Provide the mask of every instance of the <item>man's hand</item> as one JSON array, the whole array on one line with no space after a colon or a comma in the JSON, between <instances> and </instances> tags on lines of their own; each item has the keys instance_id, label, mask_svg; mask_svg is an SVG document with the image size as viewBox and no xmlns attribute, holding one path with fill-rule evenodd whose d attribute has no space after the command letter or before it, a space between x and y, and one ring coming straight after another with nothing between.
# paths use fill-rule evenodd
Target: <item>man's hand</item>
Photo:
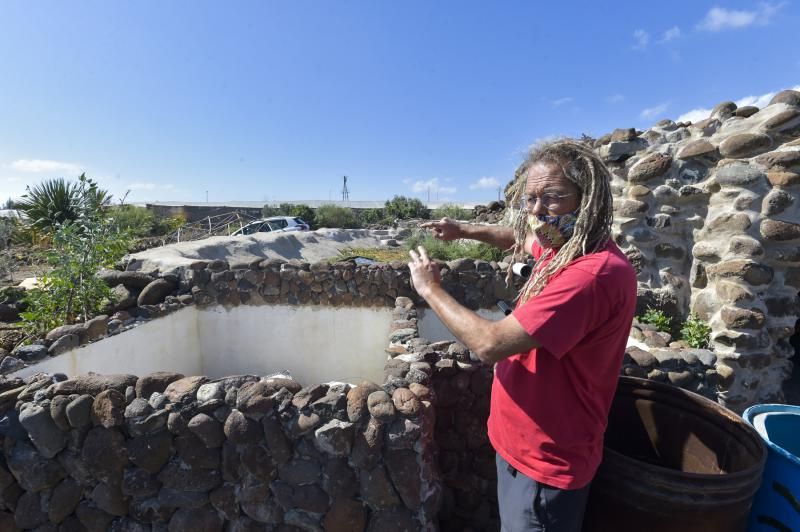
<instances>
[{"instance_id":1,"label":"man's hand","mask_svg":"<svg viewBox=\"0 0 800 532\"><path fill-rule=\"evenodd\" d=\"M413 250L408 251L411 257L409 265L413 287L421 297L426 298L432 289L441 284L441 279L439 266L430 260L424 247L418 246L419 254Z\"/></svg>"},{"instance_id":2,"label":"man's hand","mask_svg":"<svg viewBox=\"0 0 800 532\"><path fill-rule=\"evenodd\" d=\"M430 229L435 239L447 241L454 240L462 237L463 234L459 223L446 217L438 221L427 222L420 225L421 228Z\"/></svg>"}]
</instances>

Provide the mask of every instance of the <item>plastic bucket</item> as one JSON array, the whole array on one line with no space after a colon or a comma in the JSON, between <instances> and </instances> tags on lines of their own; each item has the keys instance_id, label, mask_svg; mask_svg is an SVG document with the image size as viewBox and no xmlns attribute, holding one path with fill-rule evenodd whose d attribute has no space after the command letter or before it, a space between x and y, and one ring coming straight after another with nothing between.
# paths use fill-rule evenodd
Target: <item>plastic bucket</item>
<instances>
[{"instance_id":1,"label":"plastic bucket","mask_svg":"<svg viewBox=\"0 0 800 532\"><path fill-rule=\"evenodd\" d=\"M602 463L593 481L584 522L584 531L645 532L737 532L746 530L752 499L759 487L767 452L766 447L758 433L734 413L706 398L673 386L643 379L621 376L610 412Z\"/></svg>"},{"instance_id":2,"label":"plastic bucket","mask_svg":"<svg viewBox=\"0 0 800 532\"><path fill-rule=\"evenodd\" d=\"M791 405L773 404L763 404L750 407L743 414L744 419L753 426L763 438L768 448L768 457L763 476L761 487L755 496L748 531L787 531L800 530L800 451L800 407Z\"/></svg>"}]
</instances>

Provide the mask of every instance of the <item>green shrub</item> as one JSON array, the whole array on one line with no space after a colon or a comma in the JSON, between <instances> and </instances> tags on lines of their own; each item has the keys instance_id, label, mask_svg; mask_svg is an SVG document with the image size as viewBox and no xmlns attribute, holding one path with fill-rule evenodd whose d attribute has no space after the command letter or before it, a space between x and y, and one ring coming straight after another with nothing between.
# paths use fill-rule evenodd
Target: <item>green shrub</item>
<instances>
[{"instance_id":1,"label":"green shrub","mask_svg":"<svg viewBox=\"0 0 800 532\"><path fill-rule=\"evenodd\" d=\"M315 222L318 227L340 228L358 228L359 224L352 209L329 204L325 205L321 205L316 211L315 216Z\"/></svg>"},{"instance_id":2,"label":"green shrub","mask_svg":"<svg viewBox=\"0 0 800 532\"><path fill-rule=\"evenodd\" d=\"M681 329L681 339L685 341L690 347L697 348L708 348L711 330L709 325L703 321L695 314L691 313Z\"/></svg>"},{"instance_id":3,"label":"green shrub","mask_svg":"<svg viewBox=\"0 0 800 532\"><path fill-rule=\"evenodd\" d=\"M396 195L392 199L385 202L384 212L386 217L392 219L400 219L419 218L426 219L430 218L430 212L419 199Z\"/></svg>"},{"instance_id":4,"label":"green shrub","mask_svg":"<svg viewBox=\"0 0 800 532\"><path fill-rule=\"evenodd\" d=\"M672 325L672 318L666 315L662 310L658 310L651 307L648 307L646 311L642 316L638 317L638 320L643 323L654 325L658 331L670 333Z\"/></svg>"},{"instance_id":5,"label":"green shrub","mask_svg":"<svg viewBox=\"0 0 800 532\"><path fill-rule=\"evenodd\" d=\"M369 209L364 209L358 212L357 215L359 222L363 225L384 223L386 218L385 214L383 210L378 208L367 208Z\"/></svg>"},{"instance_id":6,"label":"green shrub","mask_svg":"<svg viewBox=\"0 0 800 532\"><path fill-rule=\"evenodd\" d=\"M456 204L445 204L432 211L431 218L436 219L440 219L445 217L456 220L467 220L471 218L472 214L470 210L461 208Z\"/></svg>"},{"instance_id":7,"label":"green shrub","mask_svg":"<svg viewBox=\"0 0 800 532\"><path fill-rule=\"evenodd\" d=\"M166 236L171 234L177 230L180 227L186 224L186 218L181 214L173 216L160 218L156 218L154 224L151 234L155 236Z\"/></svg>"},{"instance_id":8,"label":"green shrub","mask_svg":"<svg viewBox=\"0 0 800 532\"><path fill-rule=\"evenodd\" d=\"M448 261L461 258L479 259L489 261L501 261L504 254L503 250L481 242L466 240L444 241L433 238L429 233L420 231L413 234L405 240L404 245L407 250L415 249L419 246L423 246L432 259Z\"/></svg>"},{"instance_id":9,"label":"green shrub","mask_svg":"<svg viewBox=\"0 0 800 532\"><path fill-rule=\"evenodd\" d=\"M110 266L127 252L131 240L127 232L117 230L98 202L89 201L79 204L76 220L58 225L52 237L52 248L47 252L48 262L54 267L51 272L39 278L39 289L29 291L24 301L29 307L21 315L25 329L31 335L37 335L80 318L85 320L97 313L110 293L110 289L96 274L99 268ZM89 180L81 179L76 193L83 198L92 185Z\"/></svg>"},{"instance_id":10,"label":"green shrub","mask_svg":"<svg viewBox=\"0 0 800 532\"><path fill-rule=\"evenodd\" d=\"M55 231L59 225L75 221L80 217L82 212L89 210L98 211L110 203L111 197L108 192L97 187L96 183L82 174L79 178L77 183L68 181L62 178L46 180L32 187L28 187L22 198L14 203L15 208L25 213L34 228L48 232Z\"/></svg>"},{"instance_id":11,"label":"green shrub","mask_svg":"<svg viewBox=\"0 0 800 532\"><path fill-rule=\"evenodd\" d=\"M120 205L109 208L109 214L113 227L120 231L127 231L131 236L138 237L143 237L151 235L155 226L155 215L148 209L131 205Z\"/></svg>"}]
</instances>

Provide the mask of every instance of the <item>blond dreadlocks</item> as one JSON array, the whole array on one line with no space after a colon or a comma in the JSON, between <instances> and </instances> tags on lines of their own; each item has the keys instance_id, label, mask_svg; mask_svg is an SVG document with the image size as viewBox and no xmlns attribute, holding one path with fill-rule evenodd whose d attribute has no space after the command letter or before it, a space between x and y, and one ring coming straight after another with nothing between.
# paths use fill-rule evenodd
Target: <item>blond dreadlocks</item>
<instances>
[{"instance_id":1,"label":"blond dreadlocks","mask_svg":"<svg viewBox=\"0 0 800 532\"><path fill-rule=\"evenodd\" d=\"M598 251L603 247L611 236L613 208L610 186L611 174L606 166L589 145L570 139L559 139L541 144L534 147L516 173L516 180L511 190L512 194L511 209L518 209L523 197L528 171L535 164L552 164L561 168L565 177L580 189L581 198L573 235L559 250L546 250L534 266L532 275L521 289L518 299L523 303L540 293L552 277L576 258ZM520 211L514 211L512 215L515 243L512 249L514 255L522 254L525 240L528 230L527 217ZM544 260L555 252L555 256L543 266Z\"/></svg>"}]
</instances>

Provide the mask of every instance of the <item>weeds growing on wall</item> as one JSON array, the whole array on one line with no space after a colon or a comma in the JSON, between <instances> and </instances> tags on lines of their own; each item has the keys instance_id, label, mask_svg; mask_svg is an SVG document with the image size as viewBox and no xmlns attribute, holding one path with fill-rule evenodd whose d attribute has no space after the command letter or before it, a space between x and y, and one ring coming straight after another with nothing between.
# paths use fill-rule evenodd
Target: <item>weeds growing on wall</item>
<instances>
[{"instance_id":1,"label":"weeds growing on wall","mask_svg":"<svg viewBox=\"0 0 800 532\"><path fill-rule=\"evenodd\" d=\"M21 314L23 325L31 337L56 327L78 320L85 320L96 314L110 294L108 286L95 275L101 267L110 266L127 252L131 239L128 233L117 228L94 198L96 185L91 180L81 176L76 193L78 197L77 217L71 221L56 225L52 238L52 247L47 253L48 262L54 267L51 272L39 278L38 288L28 292L25 299L29 309Z\"/></svg>"},{"instance_id":2,"label":"weeds growing on wall","mask_svg":"<svg viewBox=\"0 0 800 532\"><path fill-rule=\"evenodd\" d=\"M681 329L681 339L685 341L690 347L697 348L708 348L711 330L710 326L699 318L696 314L692 313L683 325Z\"/></svg>"},{"instance_id":3,"label":"weeds growing on wall","mask_svg":"<svg viewBox=\"0 0 800 532\"><path fill-rule=\"evenodd\" d=\"M669 316L661 310L655 309L651 307L648 307L645 313L637 318L638 320L643 323L654 325L658 331L670 333L672 326L672 317Z\"/></svg>"}]
</instances>

